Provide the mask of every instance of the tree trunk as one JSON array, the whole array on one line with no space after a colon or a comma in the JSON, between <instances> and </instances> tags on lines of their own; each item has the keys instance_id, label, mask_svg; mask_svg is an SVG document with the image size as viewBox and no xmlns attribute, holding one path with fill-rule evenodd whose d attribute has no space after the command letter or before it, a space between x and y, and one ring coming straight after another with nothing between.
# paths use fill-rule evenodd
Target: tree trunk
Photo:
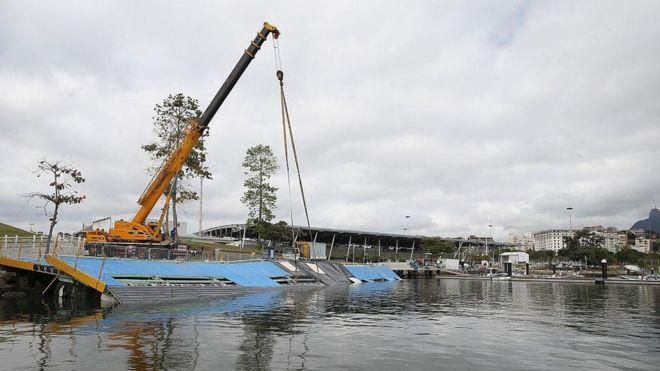
<instances>
[{"instance_id":1,"label":"tree trunk","mask_svg":"<svg viewBox=\"0 0 660 371\"><path fill-rule=\"evenodd\" d=\"M262 219L263 201L263 174L262 165L260 162L259 175L260 178L259 183L259 214L258 219L260 223Z\"/></svg>"},{"instance_id":2,"label":"tree trunk","mask_svg":"<svg viewBox=\"0 0 660 371\"><path fill-rule=\"evenodd\" d=\"M173 228L174 232L172 238L172 239L174 243L178 243L178 226L176 206L177 206L177 185L179 176L177 175L174 180L173 184L172 197L172 212Z\"/></svg>"},{"instance_id":3,"label":"tree trunk","mask_svg":"<svg viewBox=\"0 0 660 371\"><path fill-rule=\"evenodd\" d=\"M49 233L47 238L47 242L45 251L45 255L49 255L50 246L52 238L52 234L54 229L55 224L57 223L57 218L59 205L57 202L55 205L53 216L51 219L51 225L50 223Z\"/></svg>"},{"instance_id":4,"label":"tree trunk","mask_svg":"<svg viewBox=\"0 0 660 371\"><path fill-rule=\"evenodd\" d=\"M168 205L165 211L165 224L164 229L162 229L164 232L165 238L166 240L170 240L170 225L169 221L170 217L170 209L169 205Z\"/></svg>"}]
</instances>

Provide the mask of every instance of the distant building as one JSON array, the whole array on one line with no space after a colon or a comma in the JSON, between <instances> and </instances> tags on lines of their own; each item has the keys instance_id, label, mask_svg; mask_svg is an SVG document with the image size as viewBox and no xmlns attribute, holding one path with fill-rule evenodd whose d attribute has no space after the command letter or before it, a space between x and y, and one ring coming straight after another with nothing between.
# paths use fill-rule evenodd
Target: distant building
<instances>
[{"instance_id":1,"label":"distant building","mask_svg":"<svg viewBox=\"0 0 660 371\"><path fill-rule=\"evenodd\" d=\"M493 237L484 237L480 236L470 235L467 240L471 242L479 242L483 243L488 242L493 242Z\"/></svg>"},{"instance_id":2,"label":"distant building","mask_svg":"<svg viewBox=\"0 0 660 371\"><path fill-rule=\"evenodd\" d=\"M508 240L509 243L514 244L520 246L520 249L525 250L534 250L534 237L532 232L520 232L518 233L509 233Z\"/></svg>"},{"instance_id":3,"label":"distant building","mask_svg":"<svg viewBox=\"0 0 660 371\"><path fill-rule=\"evenodd\" d=\"M597 232L596 234L602 236L604 239L603 248L611 252L615 253L617 252L626 246L626 241L625 232L622 239L621 234L611 230L609 228L601 232Z\"/></svg>"},{"instance_id":4,"label":"distant building","mask_svg":"<svg viewBox=\"0 0 660 371\"><path fill-rule=\"evenodd\" d=\"M643 237L636 237L635 242L635 243L631 248L640 252L645 253L649 253L651 249L651 243L650 239Z\"/></svg>"},{"instance_id":5,"label":"distant building","mask_svg":"<svg viewBox=\"0 0 660 371\"><path fill-rule=\"evenodd\" d=\"M507 252L500 254L500 261L504 263L505 262L510 262L513 264L520 264L529 263L529 256L527 253L523 252Z\"/></svg>"},{"instance_id":6,"label":"distant building","mask_svg":"<svg viewBox=\"0 0 660 371\"><path fill-rule=\"evenodd\" d=\"M564 241L564 237L573 237L574 231L563 229L554 229L552 230L547 230L534 233L534 250L539 251L544 251L549 250L557 252L557 251L566 247Z\"/></svg>"}]
</instances>

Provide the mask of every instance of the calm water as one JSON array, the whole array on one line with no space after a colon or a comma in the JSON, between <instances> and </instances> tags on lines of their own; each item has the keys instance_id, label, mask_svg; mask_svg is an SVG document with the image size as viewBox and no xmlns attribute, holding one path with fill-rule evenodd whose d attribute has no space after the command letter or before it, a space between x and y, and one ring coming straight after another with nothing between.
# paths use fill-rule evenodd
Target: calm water
<instances>
[{"instance_id":1,"label":"calm water","mask_svg":"<svg viewBox=\"0 0 660 371\"><path fill-rule=\"evenodd\" d=\"M108 370L177 369L446 369L660 369L660 287L546 283L468 281L431 279L296 291L269 291L236 299L162 307L157 310L122 307L109 311L77 305L0 299L0 369Z\"/></svg>"}]
</instances>

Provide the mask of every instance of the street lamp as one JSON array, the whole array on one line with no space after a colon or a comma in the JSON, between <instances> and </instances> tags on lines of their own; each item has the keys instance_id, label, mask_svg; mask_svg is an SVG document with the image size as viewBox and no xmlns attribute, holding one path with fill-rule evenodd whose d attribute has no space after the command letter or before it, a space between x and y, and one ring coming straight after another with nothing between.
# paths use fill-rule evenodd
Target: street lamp
<instances>
[{"instance_id":1,"label":"street lamp","mask_svg":"<svg viewBox=\"0 0 660 371\"><path fill-rule=\"evenodd\" d=\"M489 236L492 241L492 231L493 225L491 224L488 225L489 231ZM493 245L492 254L492 261L494 264L494 247ZM488 244L487 246L488 240L487 238L486 241L486 247L488 250Z\"/></svg>"},{"instance_id":2,"label":"street lamp","mask_svg":"<svg viewBox=\"0 0 660 371\"><path fill-rule=\"evenodd\" d=\"M411 216L407 215L403 218L405 218L404 231L407 231L408 229L408 221L410 217Z\"/></svg>"},{"instance_id":3,"label":"street lamp","mask_svg":"<svg viewBox=\"0 0 660 371\"><path fill-rule=\"evenodd\" d=\"M569 217L569 232L572 232L572 219L573 207L567 207L566 209L568 213Z\"/></svg>"}]
</instances>

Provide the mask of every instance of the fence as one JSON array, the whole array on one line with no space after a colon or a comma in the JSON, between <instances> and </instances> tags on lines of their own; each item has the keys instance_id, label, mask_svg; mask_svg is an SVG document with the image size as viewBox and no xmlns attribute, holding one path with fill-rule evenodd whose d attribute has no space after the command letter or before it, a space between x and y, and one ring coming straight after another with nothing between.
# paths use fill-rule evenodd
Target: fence
<instances>
[{"instance_id":1,"label":"fence","mask_svg":"<svg viewBox=\"0 0 660 371\"><path fill-rule=\"evenodd\" d=\"M0 242L0 256L20 260L34 260L38 261L43 258L46 253L47 238L43 235L28 237L9 236L5 235ZM64 255L74 255L81 254L84 246L84 239L77 237L61 235L56 235L53 239L49 253L55 255L59 254Z\"/></svg>"},{"instance_id":2,"label":"fence","mask_svg":"<svg viewBox=\"0 0 660 371\"><path fill-rule=\"evenodd\" d=\"M86 248L84 238L65 235L55 235L51 244L49 255L76 256L93 256L109 258L118 258L152 260L204 261L235 261L260 260L261 256L249 253L229 252L219 250L211 251L200 251L183 248L152 247L135 245L115 245L93 246ZM0 237L0 257L6 257L19 260L28 260L40 262L46 254L47 238L42 235L29 237L5 236Z\"/></svg>"}]
</instances>

